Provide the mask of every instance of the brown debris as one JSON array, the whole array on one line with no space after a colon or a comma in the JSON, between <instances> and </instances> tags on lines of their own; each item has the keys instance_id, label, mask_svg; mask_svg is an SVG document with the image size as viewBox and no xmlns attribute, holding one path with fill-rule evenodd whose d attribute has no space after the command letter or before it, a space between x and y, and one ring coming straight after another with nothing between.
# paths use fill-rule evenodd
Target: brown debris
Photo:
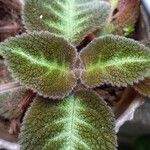
<instances>
[{"instance_id":1,"label":"brown debris","mask_svg":"<svg viewBox=\"0 0 150 150\"><path fill-rule=\"evenodd\" d=\"M102 85L102 86L95 88L94 91L96 91L97 94L105 100L110 107L115 107L116 103L117 104L121 97L123 93L125 88L121 87L116 87L109 85Z\"/></svg>"},{"instance_id":2,"label":"brown debris","mask_svg":"<svg viewBox=\"0 0 150 150\"><path fill-rule=\"evenodd\" d=\"M0 85L3 84L4 84L8 83L12 81L12 78L10 73L5 65L3 60L0 60Z\"/></svg>"},{"instance_id":3,"label":"brown debris","mask_svg":"<svg viewBox=\"0 0 150 150\"><path fill-rule=\"evenodd\" d=\"M22 6L19 0L0 0L0 41L2 41L11 36L15 36L17 34L21 34L24 30L23 24L22 23L21 14Z\"/></svg>"},{"instance_id":4,"label":"brown debris","mask_svg":"<svg viewBox=\"0 0 150 150\"><path fill-rule=\"evenodd\" d=\"M122 30L125 28L131 27L135 27L135 25L139 17L140 12L140 8L141 0L120 0L118 6L114 11L113 14L111 23L112 22L114 24L115 28L115 34L122 35L123 35L124 31Z\"/></svg>"},{"instance_id":5,"label":"brown debris","mask_svg":"<svg viewBox=\"0 0 150 150\"><path fill-rule=\"evenodd\" d=\"M12 119L10 122L8 133L12 135L18 134L19 128L20 130L20 126L21 122L20 124L20 118L16 118L18 119Z\"/></svg>"}]
</instances>

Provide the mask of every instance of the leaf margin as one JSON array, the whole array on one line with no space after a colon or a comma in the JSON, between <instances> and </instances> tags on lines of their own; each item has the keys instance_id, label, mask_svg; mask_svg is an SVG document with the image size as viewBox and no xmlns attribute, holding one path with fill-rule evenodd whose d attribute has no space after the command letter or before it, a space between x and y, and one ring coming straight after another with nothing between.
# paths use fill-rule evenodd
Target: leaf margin
<instances>
[{"instance_id":1,"label":"leaf margin","mask_svg":"<svg viewBox=\"0 0 150 150\"><path fill-rule=\"evenodd\" d=\"M76 93L81 92L90 92L94 95L96 96L94 97L99 97L100 102L101 100L101 105L105 106L106 108L107 106L107 110L109 114L110 115L111 115L110 119L107 121L111 122L111 126L113 127L112 130L111 130L114 135L113 139L115 142L113 146L116 146L114 147L115 149L113 150L117 150L117 146L118 146L117 142L117 138L115 128L115 122L114 115L112 111L112 110L103 99L102 97L101 97L95 92L89 89L80 89L76 91ZM34 106L36 102L35 99L41 98L40 97L40 96L37 96L32 103L30 107L28 109L23 119L21 131L24 130L25 130L25 126L23 125L25 125L25 121L27 118L29 114L32 110L31 111L33 104ZM22 131L21 133L20 131L19 137L20 141L19 139L20 146L22 144L24 144L21 139L23 135ZM63 101L61 100L62 101L58 101L58 103ZM69 96L66 98L65 99L69 98ZM54 103L57 101L53 101ZM42 100L39 101L41 101L45 102ZM49 99L48 102L50 102ZM55 108L57 106L56 104ZM42 99L44 98L42 98L41 96Z\"/></svg>"},{"instance_id":2,"label":"leaf margin","mask_svg":"<svg viewBox=\"0 0 150 150\"><path fill-rule=\"evenodd\" d=\"M119 40L119 38L124 40L124 39L129 41L127 42L134 42L134 44L136 44L140 46L142 48L147 52L150 54L150 48L139 42L133 39L125 37L119 35L107 34L109 35L104 35L96 38L90 43L85 47L82 50L79 54L80 59L81 63L81 66L83 66L83 69L81 70L80 77L81 83L87 87L88 88L95 88L105 84L107 85L111 85L115 87L115 86L120 87L127 87L128 85L128 84L132 86L137 83L138 83L142 80L144 80L144 78L149 76L150 74L150 69L148 69L146 70L146 74L144 73L137 79L132 82L128 83L120 84L114 84L114 83L109 81L109 84L108 81L103 81L103 83L98 84L98 83L94 85L88 85L82 78L82 76L85 70L86 70L85 67L85 63L82 62L84 62L81 56L83 52L84 54L85 52L85 51L91 48L92 48L92 46L96 45L96 41L100 39L100 40L102 39L103 40L105 38L110 38L115 37L115 39Z\"/></svg>"},{"instance_id":3,"label":"leaf margin","mask_svg":"<svg viewBox=\"0 0 150 150\"><path fill-rule=\"evenodd\" d=\"M27 22L25 18L26 18L25 15L25 6L27 3L27 1L25 1L24 6L24 10L23 8L22 15L23 13L22 18L23 22L25 25L26 30L31 32L38 31L40 30L35 29L37 30L33 29L29 29L30 27L28 26L31 26L26 24L29 24L25 22ZM104 5L104 4L107 5L107 10L109 7L109 12L107 12L107 14L108 18L111 14L110 15L111 11L111 6L109 2L102 0L98 1L94 1L97 2L98 2ZM93 28L91 31L87 31L82 37L80 41L81 42L76 42L79 44L85 39L88 34L93 33L97 30L93 30ZM43 29L43 31L47 31L51 32L51 31ZM106 23L108 19L105 19L105 23ZM99 35L99 33L96 33L96 35ZM54 34L56 34L55 31Z\"/></svg>"},{"instance_id":4,"label":"leaf margin","mask_svg":"<svg viewBox=\"0 0 150 150\"><path fill-rule=\"evenodd\" d=\"M61 36L57 35L53 33L51 33L48 31L32 31L34 32L29 32L21 34L22 35L17 35L14 37L10 37L4 41L5 42L0 43L0 50L2 49L2 55L4 59L4 63L7 67L8 71L11 73L11 77L14 79L16 80L14 81L19 81L20 85L26 87L24 88L28 89L30 88L33 92L37 93L41 96L45 98L49 98L47 97L54 99L63 99L64 97L69 95L73 90L76 87L77 83L77 78L75 74L74 69L70 70L70 72L75 81L74 85L67 93L62 96L51 96L44 94L41 92L40 92L35 88L30 87L21 81L12 70L10 66L9 68L9 65L6 60L5 52L4 51L6 50L3 50L5 48L5 44L9 43L11 39L12 40L16 40L18 38L26 37L28 35L40 34L44 33L48 35L51 35L55 37L62 38L62 40L63 40L69 44L69 46L71 46L74 50L75 56L73 60L72 68L74 68L74 64L75 64L77 58L78 58L77 54L78 56L77 50L74 45L73 45L67 41L66 40L66 39Z\"/></svg>"}]
</instances>

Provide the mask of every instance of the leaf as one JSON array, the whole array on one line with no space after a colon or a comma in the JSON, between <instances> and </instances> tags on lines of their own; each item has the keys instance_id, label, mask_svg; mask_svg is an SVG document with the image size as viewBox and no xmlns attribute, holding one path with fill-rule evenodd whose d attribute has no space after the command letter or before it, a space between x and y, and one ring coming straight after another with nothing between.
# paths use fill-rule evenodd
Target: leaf
<instances>
[{"instance_id":1,"label":"leaf","mask_svg":"<svg viewBox=\"0 0 150 150\"><path fill-rule=\"evenodd\" d=\"M82 83L89 87L93 87L98 86L105 83L120 86L125 86L128 84L132 84L142 78L149 75L150 73L150 55L149 48L146 47L131 39L126 38L118 36L108 35L109 36L105 36L98 38L95 40L81 52L80 56L83 62L82 63L84 64L85 68L81 76Z\"/></svg>"},{"instance_id":2,"label":"leaf","mask_svg":"<svg viewBox=\"0 0 150 150\"><path fill-rule=\"evenodd\" d=\"M67 42L62 38L54 35L47 32L35 32L33 33L25 34L9 40L2 44L2 48L4 52L4 56L9 67L12 72L14 77L18 79L21 83L34 91L46 97L51 97L55 98L62 97L68 94L76 84L76 81L72 70L71 69L76 56L75 48L73 47Z\"/></svg>"},{"instance_id":3,"label":"leaf","mask_svg":"<svg viewBox=\"0 0 150 150\"><path fill-rule=\"evenodd\" d=\"M10 119L10 120L17 117L19 113L19 105L22 100L23 99L25 95L27 90L25 88L21 87L20 88L12 89L12 90L2 94L0 94L0 117L2 117L6 119Z\"/></svg>"},{"instance_id":4,"label":"leaf","mask_svg":"<svg viewBox=\"0 0 150 150\"><path fill-rule=\"evenodd\" d=\"M36 30L37 31L45 30L60 35L64 37L70 42L75 44L79 44L87 34L103 27L110 12L110 4L106 2L101 2L97 0L81 0L83 1L77 0L42 0L44 1L38 0L26 0L24 10L24 18L25 24L28 29L28 30L32 31Z\"/></svg>"},{"instance_id":5,"label":"leaf","mask_svg":"<svg viewBox=\"0 0 150 150\"><path fill-rule=\"evenodd\" d=\"M124 36L128 36L135 32L135 28L131 26L130 26L128 27L127 27L123 29L124 33Z\"/></svg>"},{"instance_id":6,"label":"leaf","mask_svg":"<svg viewBox=\"0 0 150 150\"><path fill-rule=\"evenodd\" d=\"M150 97L150 77L145 78L143 81L141 81L137 84L134 85L135 90L136 90L141 94L145 96L146 96Z\"/></svg>"},{"instance_id":7,"label":"leaf","mask_svg":"<svg viewBox=\"0 0 150 150\"><path fill-rule=\"evenodd\" d=\"M47 100L41 97L37 97L31 106L24 119L23 124L21 130L20 141L22 150L71 150L109 150L116 150L116 138L114 130L114 127L111 110L109 108L99 97L92 92L82 90L77 92L72 96L70 96L62 101L55 101L47 99Z\"/></svg>"}]
</instances>

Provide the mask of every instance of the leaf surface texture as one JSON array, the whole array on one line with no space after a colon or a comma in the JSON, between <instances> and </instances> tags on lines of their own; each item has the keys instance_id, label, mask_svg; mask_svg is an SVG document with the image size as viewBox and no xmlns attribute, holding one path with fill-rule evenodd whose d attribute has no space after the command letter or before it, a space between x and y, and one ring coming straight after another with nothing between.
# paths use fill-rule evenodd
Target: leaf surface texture
<instances>
[{"instance_id":1,"label":"leaf surface texture","mask_svg":"<svg viewBox=\"0 0 150 150\"><path fill-rule=\"evenodd\" d=\"M40 30L48 31L60 35L64 37L70 42L74 44L78 44L83 40L84 36L89 33L102 28L104 26L108 16L110 12L110 7L109 3L103 1L103 2L96 0L41 0L26 0L24 10L24 19L26 27L31 31L42 31Z\"/></svg>"},{"instance_id":2,"label":"leaf surface texture","mask_svg":"<svg viewBox=\"0 0 150 150\"><path fill-rule=\"evenodd\" d=\"M72 66L75 60L76 56L76 52L74 47L70 45L67 41L60 37L54 35L47 32L33 32L35 33L24 34L24 35L13 38L8 41L4 42L1 48L3 49L4 56L9 68L13 74L14 77L16 78L24 85L46 97L52 97L56 98L58 97L62 97L68 94L76 84L76 81L72 70Z\"/></svg>"},{"instance_id":3,"label":"leaf surface texture","mask_svg":"<svg viewBox=\"0 0 150 150\"><path fill-rule=\"evenodd\" d=\"M82 150L116 150L116 139L113 122L111 110L106 105L99 97L92 92L82 90L77 92L73 95L66 98L62 101L55 101L47 99L47 100L41 97L37 97L35 101L32 103L31 107L27 113L24 120L23 125L21 129L20 142L22 146L22 150Z\"/></svg>"},{"instance_id":4,"label":"leaf surface texture","mask_svg":"<svg viewBox=\"0 0 150 150\"><path fill-rule=\"evenodd\" d=\"M105 83L120 86L125 86L128 84L133 84L133 82L137 82L141 78L150 74L150 55L149 48L146 47L133 40L118 36L108 35L109 36L104 36L96 39L90 44L82 51L80 56L83 64L85 67L81 77L83 83L88 86L90 87L94 87Z\"/></svg>"}]
</instances>

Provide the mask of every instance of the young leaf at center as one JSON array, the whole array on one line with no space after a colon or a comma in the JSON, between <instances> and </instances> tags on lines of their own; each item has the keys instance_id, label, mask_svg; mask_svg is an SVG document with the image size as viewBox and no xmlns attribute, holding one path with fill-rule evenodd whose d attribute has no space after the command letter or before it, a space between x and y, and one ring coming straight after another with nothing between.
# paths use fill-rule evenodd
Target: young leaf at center
<instances>
[{"instance_id":1,"label":"young leaf at center","mask_svg":"<svg viewBox=\"0 0 150 150\"><path fill-rule=\"evenodd\" d=\"M24 34L24 35L13 38L8 41L4 42L1 48L9 68L12 72L15 78L16 78L23 84L29 88L42 95L46 97L51 97L55 98L62 97L68 94L76 84L76 81L72 70L72 66L76 57L76 52L73 46L70 45L67 41L60 37L54 35L47 32L33 32L35 33Z\"/></svg>"},{"instance_id":2,"label":"young leaf at center","mask_svg":"<svg viewBox=\"0 0 150 150\"><path fill-rule=\"evenodd\" d=\"M89 33L102 28L104 26L110 12L110 4L106 2L102 2L97 0L41 0L27 0L25 1L24 14L24 18L25 24L28 30L33 31L42 31L40 30L48 31L60 35L64 37L70 42L77 45L78 44L83 40L84 36Z\"/></svg>"},{"instance_id":3,"label":"young leaf at center","mask_svg":"<svg viewBox=\"0 0 150 150\"><path fill-rule=\"evenodd\" d=\"M114 130L113 116L110 109L101 98L100 98L92 92L87 91L83 90L80 90L73 95L68 97L61 101L55 101L47 99L47 100L41 97L37 97L32 104L31 107L27 113L23 122L23 125L21 129L20 142L22 150L116 150L116 136Z\"/></svg>"},{"instance_id":4,"label":"young leaf at center","mask_svg":"<svg viewBox=\"0 0 150 150\"><path fill-rule=\"evenodd\" d=\"M133 82L136 82L144 77L149 76L150 72L150 53L149 48L146 47L131 39L126 38L118 36L108 35L109 36L104 36L96 39L83 50L80 55L82 60L82 62L85 67L81 77L83 83L89 87L93 87L98 86L105 83L120 86L125 86L128 84L133 84Z\"/></svg>"}]
</instances>

